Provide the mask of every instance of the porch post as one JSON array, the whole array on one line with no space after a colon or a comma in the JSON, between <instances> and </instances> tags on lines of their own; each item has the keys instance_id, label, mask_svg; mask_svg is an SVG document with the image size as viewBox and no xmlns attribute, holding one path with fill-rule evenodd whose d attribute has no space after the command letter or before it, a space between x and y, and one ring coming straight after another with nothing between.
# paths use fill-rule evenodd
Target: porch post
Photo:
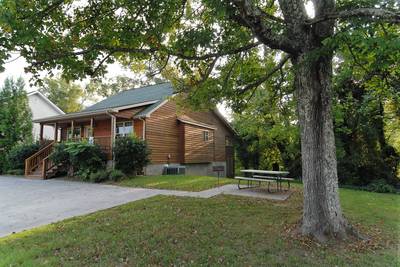
<instances>
[{"instance_id":1,"label":"porch post","mask_svg":"<svg viewBox=\"0 0 400 267\"><path fill-rule=\"evenodd\" d=\"M44 127L43 123L40 123L40 142L44 141L43 140L43 135Z\"/></svg>"},{"instance_id":2,"label":"porch post","mask_svg":"<svg viewBox=\"0 0 400 267\"><path fill-rule=\"evenodd\" d=\"M115 158L113 146L114 146L115 139L116 125L116 117L113 115L111 115L111 147L112 163L112 167L114 170L115 162Z\"/></svg>"},{"instance_id":3,"label":"porch post","mask_svg":"<svg viewBox=\"0 0 400 267\"><path fill-rule=\"evenodd\" d=\"M90 124L90 137L93 137L94 135L93 131L94 132L93 126L94 124L94 119L92 118L91 117Z\"/></svg>"},{"instance_id":4,"label":"porch post","mask_svg":"<svg viewBox=\"0 0 400 267\"><path fill-rule=\"evenodd\" d=\"M113 116L111 118L111 145L113 146L115 139L115 132L116 122L116 118L117 117Z\"/></svg>"},{"instance_id":5,"label":"porch post","mask_svg":"<svg viewBox=\"0 0 400 267\"><path fill-rule=\"evenodd\" d=\"M71 138L73 141L74 137L74 122L75 121L71 120Z\"/></svg>"},{"instance_id":6,"label":"porch post","mask_svg":"<svg viewBox=\"0 0 400 267\"><path fill-rule=\"evenodd\" d=\"M58 140L58 125L56 122L54 125L54 141L57 142Z\"/></svg>"}]
</instances>

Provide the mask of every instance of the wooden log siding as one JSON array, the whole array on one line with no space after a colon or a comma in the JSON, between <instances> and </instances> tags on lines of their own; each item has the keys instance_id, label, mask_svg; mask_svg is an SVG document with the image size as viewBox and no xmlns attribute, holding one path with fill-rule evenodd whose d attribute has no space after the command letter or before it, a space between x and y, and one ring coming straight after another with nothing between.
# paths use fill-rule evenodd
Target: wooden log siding
<instances>
[{"instance_id":1,"label":"wooden log siding","mask_svg":"<svg viewBox=\"0 0 400 267\"><path fill-rule=\"evenodd\" d=\"M168 162L167 155L171 155L170 163L184 163L185 159L185 155L182 153L185 149L186 145L190 138L184 138L182 123L178 124L177 117L177 110L175 102L171 100L153 112L149 118L146 118L146 139L152 152L151 157L152 164L164 164ZM195 112L187 111L183 113L193 120L206 124L216 126L212 138L214 144L213 161L226 161L225 141L226 137L233 138L233 134L221 120L217 117L213 111ZM193 156L190 163L196 163ZM200 162L204 162L203 158Z\"/></svg>"},{"instance_id":2,"label":"wooden log siding","mask_svg":"<svg viewBox=\"0 0 400 267\"><path fill-rule=\"evenodd\" d=\"M214 161L215 148L214 137L214 130L208 129L201 127L189 124L183 123L184 133L184 141L183 145L184 149L184 159L183 163L206 163ZM209 138L206 142L204 139L204 131L208 131Z\"/></svg>"},{"instance_id":3,"label":"wooden log siding","mask_svg":"<svg viewBox=\"0 0 400 267\"><path fill-rule=\"evenodd\" d=\"M134 122L134 130L135 136L141 139L143 139L143 121L138 119L135 119Z\"/></svg>"},{"instance_id":4,"label":"wooden log siding","mask_svg":"<svg viewBox=\"0 0 400 267\"><path fill-rule=\"evenodd\" d=\"M176 112L175 102L169 101L168 102L152 113L150 117L146 118L146 139L151 151L150 159L152 164L164 164L169 162L172 163L180 163L182 159L180 152L180 145L179 130ZM168 161L168 155L170 155L170 159Z\"/></svg>"},{"instance_id":5,"label":"wooden log siding","mask_svg":"<svg viewBox=\"0 0 400 267\"><path fill-rule=\"evenodd\" d=\"M215 126L216 128L214 136L215 150L215 161L226 161L225 141L226 137L233 139L233 135L231 131L227 127L217 116L213 111L206 111L194 112L190 111L185 113L185 115L192 119L196 121Z\"/></svg>"},{"instance_id":6,"label":"wooden log siding","mask_svg":"<svg viewBox=\"0 0 400 267\"><path fill-rule=\"evenodd\" d=\"M96 137L111 137L111 117L110 119L102 120L97 120L95 119L93 132L93 136Z\"/></svg>"}]
</instances>

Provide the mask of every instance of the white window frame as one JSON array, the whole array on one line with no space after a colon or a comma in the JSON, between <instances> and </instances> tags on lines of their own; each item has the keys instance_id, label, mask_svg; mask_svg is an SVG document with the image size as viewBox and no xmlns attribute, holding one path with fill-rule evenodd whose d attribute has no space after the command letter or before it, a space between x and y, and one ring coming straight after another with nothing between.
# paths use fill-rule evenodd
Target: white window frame
<instances>
[{"instance_id":1,"label":"white window frame","mask_svg":"<svg viewBox=\"0 0 400 267\"><path fill-rule=\"evenodd\" d=\"M67 130L67 140L72 140L81 138L82 134L82 130L81 126L74 126L74 130L72 130L72 127L68 127ZM74 134L75 130L76 130L79 129L79 136L75 137Z\"/></svg>"},{"instance_id":2,"label":"white window frame","mask_svg":"<svg viewBox=\"0 0 400 267\"><path fill-rule=\"evenodd\" d=\"M115 127L115 136L118 137L123 137L128 136L132 134L134 134L134 122L130 120L128 121L120 121L116 122ZM129 123L133 124L131 125L132 129L132 132L127 133L126 131L125 133L125 128L130 127L125 125L128 123ZM124 132L122 133L117 133L118 125L122 125L120 124L124 125L122 127L124 128Z\"/></svg>"},{"instance_id":3,"label":"white window frame","mask_svg":"<svg viewBox=\"0 0 400 267\"><path fill-rule=\"evenodd\" d=\"M210 141L209 131L205 130L203 132L203 141L206 142Z\"/></svg>"}]
</instances>

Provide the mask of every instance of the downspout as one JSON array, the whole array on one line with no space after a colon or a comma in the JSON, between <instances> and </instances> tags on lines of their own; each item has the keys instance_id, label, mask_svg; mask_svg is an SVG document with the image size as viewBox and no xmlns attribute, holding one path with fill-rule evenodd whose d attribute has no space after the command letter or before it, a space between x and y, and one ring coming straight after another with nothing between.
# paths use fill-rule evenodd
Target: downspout
<instances>
[{"instance_id":1,"label":"downspout","mask_svg":"<svg viewBox=\"0 0 400 267\"><path fill-rule=\"evenodd\" d=\"M115 133L115 128L116 116L112 114L108 111L105 113L111 117L111 144L112 162L112 169L114 169L115 165L115 156L114 151Z\"/></svg>"}]
</instances>

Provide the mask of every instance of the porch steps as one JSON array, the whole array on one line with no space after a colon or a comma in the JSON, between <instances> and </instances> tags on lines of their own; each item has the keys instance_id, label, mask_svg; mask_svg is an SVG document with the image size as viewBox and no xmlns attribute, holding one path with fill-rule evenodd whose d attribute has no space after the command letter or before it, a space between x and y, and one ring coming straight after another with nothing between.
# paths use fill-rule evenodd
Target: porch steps
<instances>
[{"instance_id":1,"label":"porch steps","mask_svg":"<svg viewBox=\"0 0 400 267\"><path fill-rule=\"evenodd\" d=\"M38 179L43 179L42 173L41 171L41 167L43 163L42 162L38 165L41 166L37 168L30 173L31 174L26 175L27 178ZM51 170L47 171L46 178L47 179L54 178L59 170L65 166L62 164L58 164L58 165L53 167Z\"/></svg>"}]
</instances>

